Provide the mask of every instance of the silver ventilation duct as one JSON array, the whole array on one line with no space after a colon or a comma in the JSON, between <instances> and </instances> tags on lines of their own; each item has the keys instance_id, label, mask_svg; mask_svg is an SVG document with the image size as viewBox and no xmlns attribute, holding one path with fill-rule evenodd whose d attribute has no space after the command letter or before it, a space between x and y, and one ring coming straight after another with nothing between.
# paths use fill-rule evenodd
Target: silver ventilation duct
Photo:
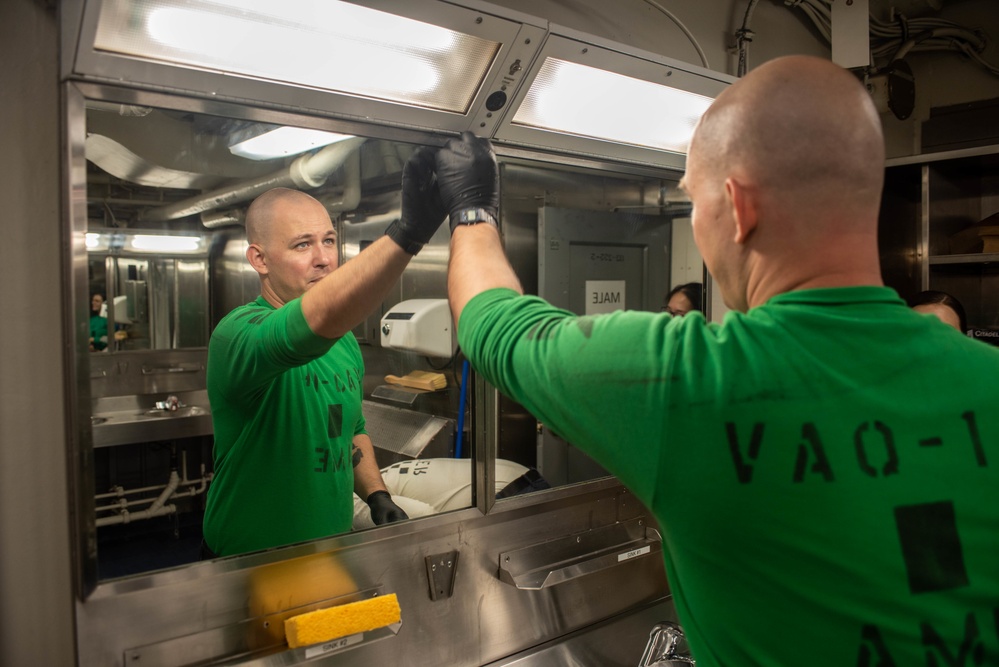
<instances>
[{"instance_id":1,"label":"silver ventilation duct","mask_svg":"<svg viewBox=\"0 0 999 667\"><path fill-rule=\"evenodd\" d=\"M201 213L251 200L268 190L277 187L289 187L299 189L313 189L323 185L330 174L342 165L360 146L366 139L358 137L353 137L324 148L314 154L302 156L283 169L270 174L165 206L144 211L139 217L139 222L163 222Z\"/></svg>"}]
</instances>

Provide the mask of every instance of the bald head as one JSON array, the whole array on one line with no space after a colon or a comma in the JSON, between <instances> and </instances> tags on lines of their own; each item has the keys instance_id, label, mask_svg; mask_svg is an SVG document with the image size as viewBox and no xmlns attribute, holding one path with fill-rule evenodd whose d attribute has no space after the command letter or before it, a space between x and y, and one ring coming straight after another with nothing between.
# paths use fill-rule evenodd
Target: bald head
<instances>
[{"instance_id":1,"label":"bald head","mask_svg":"<svg viewBox=\"0 0 999 667\"><path fill-rule=\"evenodd\" d=\"M779 293L807 288L881 284L877 239L877 227L884 166L884 148L879 117L865 89L852 74L828 61L812 57L794 56L775 59L756 69L721 94L701 120L692 139L683 184L694 204L692 222L695 241L729 308L744 311Z\"/></svg>"},{"instance_id":2,"label":"bald head","mask_svg":"<svg viewBox=\"0 0 999 667\"><path fill-rule=\"evenodd\" d=\"M803 56L789 56L769 61L751 72L720 95L700 123L690 150L700 158L722 166L741 168L763 192L779 194L783 206L804 206L813 214L833 205L838 212L845 206L877 210L883 181L884 147L880 119L867 91L853 75L827 60Z\"/></svg>"},{"instance_id":3,"label":"bald head","mask_svg":"<svg viewBox=\"0 0 999 667\"><path fill-rule=\"evenodd\" d=\"M336 232L329 214L324 206L314 198L302 192L285 188L275 188L259 196L248 209L245 222L248 245L246 251L247 260L260 277L262 296L277 308L302 295L337 267L339 261L336 243Z\"/></svg>"},{"instance_id":4,"label":"bald head","mask_svg":"<svg viewBox=\"0 0 999 667\"><path fill-rule=\"evenodd\" d=\"M309 195L297 190L279 187L267 191L255 199L248 208L245 220L247 239L250 244L266 245L271 233L278 224L286 219L294 216L295 209L303 210L320 209L325 210L321 203Z\"/></svg>"}]
</instances>

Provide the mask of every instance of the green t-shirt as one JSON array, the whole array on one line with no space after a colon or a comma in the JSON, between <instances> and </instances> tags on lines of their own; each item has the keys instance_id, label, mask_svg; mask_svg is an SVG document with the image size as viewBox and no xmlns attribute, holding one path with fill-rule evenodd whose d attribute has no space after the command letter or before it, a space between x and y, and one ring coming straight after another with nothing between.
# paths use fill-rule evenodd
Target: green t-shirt
<instances>
[{"instance_id":1,"label":"green t-shirt","mask_svg":"<svg viewBox=\"0 0 999 667\"><path fill-rule=\"evenodd\" d=\"M612 472L648 506L662 527L666 570L678 614L699 667L750 665L864 667L999 664L999 411L995 392L999 375L999 350L968 338L930 316L914 313L887 287L858 287L787 292L746 313L728 312L722 324L707 324L699 312L675 319L665 314L623 312L579 318L531 296L519 297L507 289L480 294L465 307L458 330L460 344L478 372Z\"/></svg>"},{"instance_id":2,"label":"green t-shirt","mask_svg":"<svg viewBox=\"0 0 999 667\"><path fill-rule=\"evenodd\" d=\"M350 451L354 435L366 432L362 407L364 367L359 347L352 333L335 340L325 339L311 332L297 298L277 310L260 296L255 301L232 311L217 326L210 339L207 368L207 387L214 427L214 476L207 497L204 530L206 543L217 555L231 555L318 538L350 530L353 512L353 470Z\"/></svg>"},{"instance_id":3,"label":"green t-shirt","mask_svg":"<svg viewBox=\"0 0 999 667\"><path fill-rule=\"evenodd\" d=\"M90 337L95 350L99 351L104 350L107 346L108 327L107 318L99 315L91 315L90 320Z\"/></svg>"}]
</instances>

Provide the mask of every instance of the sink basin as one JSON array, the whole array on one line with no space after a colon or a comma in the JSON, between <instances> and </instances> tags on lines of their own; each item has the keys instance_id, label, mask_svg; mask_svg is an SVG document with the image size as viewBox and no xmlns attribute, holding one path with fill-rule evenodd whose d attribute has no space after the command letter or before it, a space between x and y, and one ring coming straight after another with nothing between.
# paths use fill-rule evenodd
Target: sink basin
<instances>
[{"instance_id":1,"label":"sink basin","mask_svg":"<svg viewBox=\"0 0 999 667\"><path fill-rule=\"evenodd\" d=\"M132 395L100 398L92 404L91 423L94 447L100 447L147 442L177 438L212 434L211 414L205 390L195 392L177 393L178 398L184 405L173 411L154 407L155 403L167 398L163 395Z\"/></svg>"}]
</instances>

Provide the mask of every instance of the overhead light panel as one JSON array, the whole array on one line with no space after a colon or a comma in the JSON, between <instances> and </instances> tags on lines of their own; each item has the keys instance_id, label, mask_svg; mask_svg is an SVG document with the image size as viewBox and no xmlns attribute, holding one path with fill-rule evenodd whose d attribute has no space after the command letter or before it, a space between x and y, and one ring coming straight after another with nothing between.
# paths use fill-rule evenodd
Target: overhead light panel
<instances>
[{"instance_id":1,"label":"overhead light panel","mask_svg":"<svg viewBox=\"0 0 999 667\"><path fill-rule=\"evenodd\" d=\"M203 242L202 237L192 236L137 234L129 237L128 248L132 250L146 252L179 253L194 253L201 250Z\"/></svg>"},{"instance_id":2,"label":"overhead light panel","mask_svg":"<svg viewBox=\"0 0 999 667\"><path fill-rule=\"evenodd\" d=\"M347 135L306 128L286 126L272 129L243 139L237 134L235 141L229 147L230 153L253 160L264 160L295 155L351 138L354 135Z\"/></svg>"},{"instance_id":3,"label":"overhead light panel","mask_svg":"<svg viewBox=\"0 0 999 667\"><path fill-rule=\"evenodd\" d=\"M467 113L476 92L500 49L500 43L394 14L335 0L105 0L101 8L95 40L96 49L142 58L197 67L457 113Z\"/></svg>"},{"instance_id":4,"label":"overhead light panel","mask_svg":"<svg viewBox=\"0 0 999 667\"><path fill-rule=\"evenodd\" d=\"M703 95L548 56L511 122L516 125L682 154L686 154L694 128L714 99Z\"/></svg>"},{"instance_id":5,"label":"overhead light panel","mask_svg":"<svg viewBox=\"0 0 999 667\"><path fill-rule=\"evenodd\" d=\"M86 246L88 252L118 255L129 254L202 255L208 251L208 238L203 236L166 234L148 231L146 233L120 230L102 232L86 232Z\"/></svg>"}]
</instances>

